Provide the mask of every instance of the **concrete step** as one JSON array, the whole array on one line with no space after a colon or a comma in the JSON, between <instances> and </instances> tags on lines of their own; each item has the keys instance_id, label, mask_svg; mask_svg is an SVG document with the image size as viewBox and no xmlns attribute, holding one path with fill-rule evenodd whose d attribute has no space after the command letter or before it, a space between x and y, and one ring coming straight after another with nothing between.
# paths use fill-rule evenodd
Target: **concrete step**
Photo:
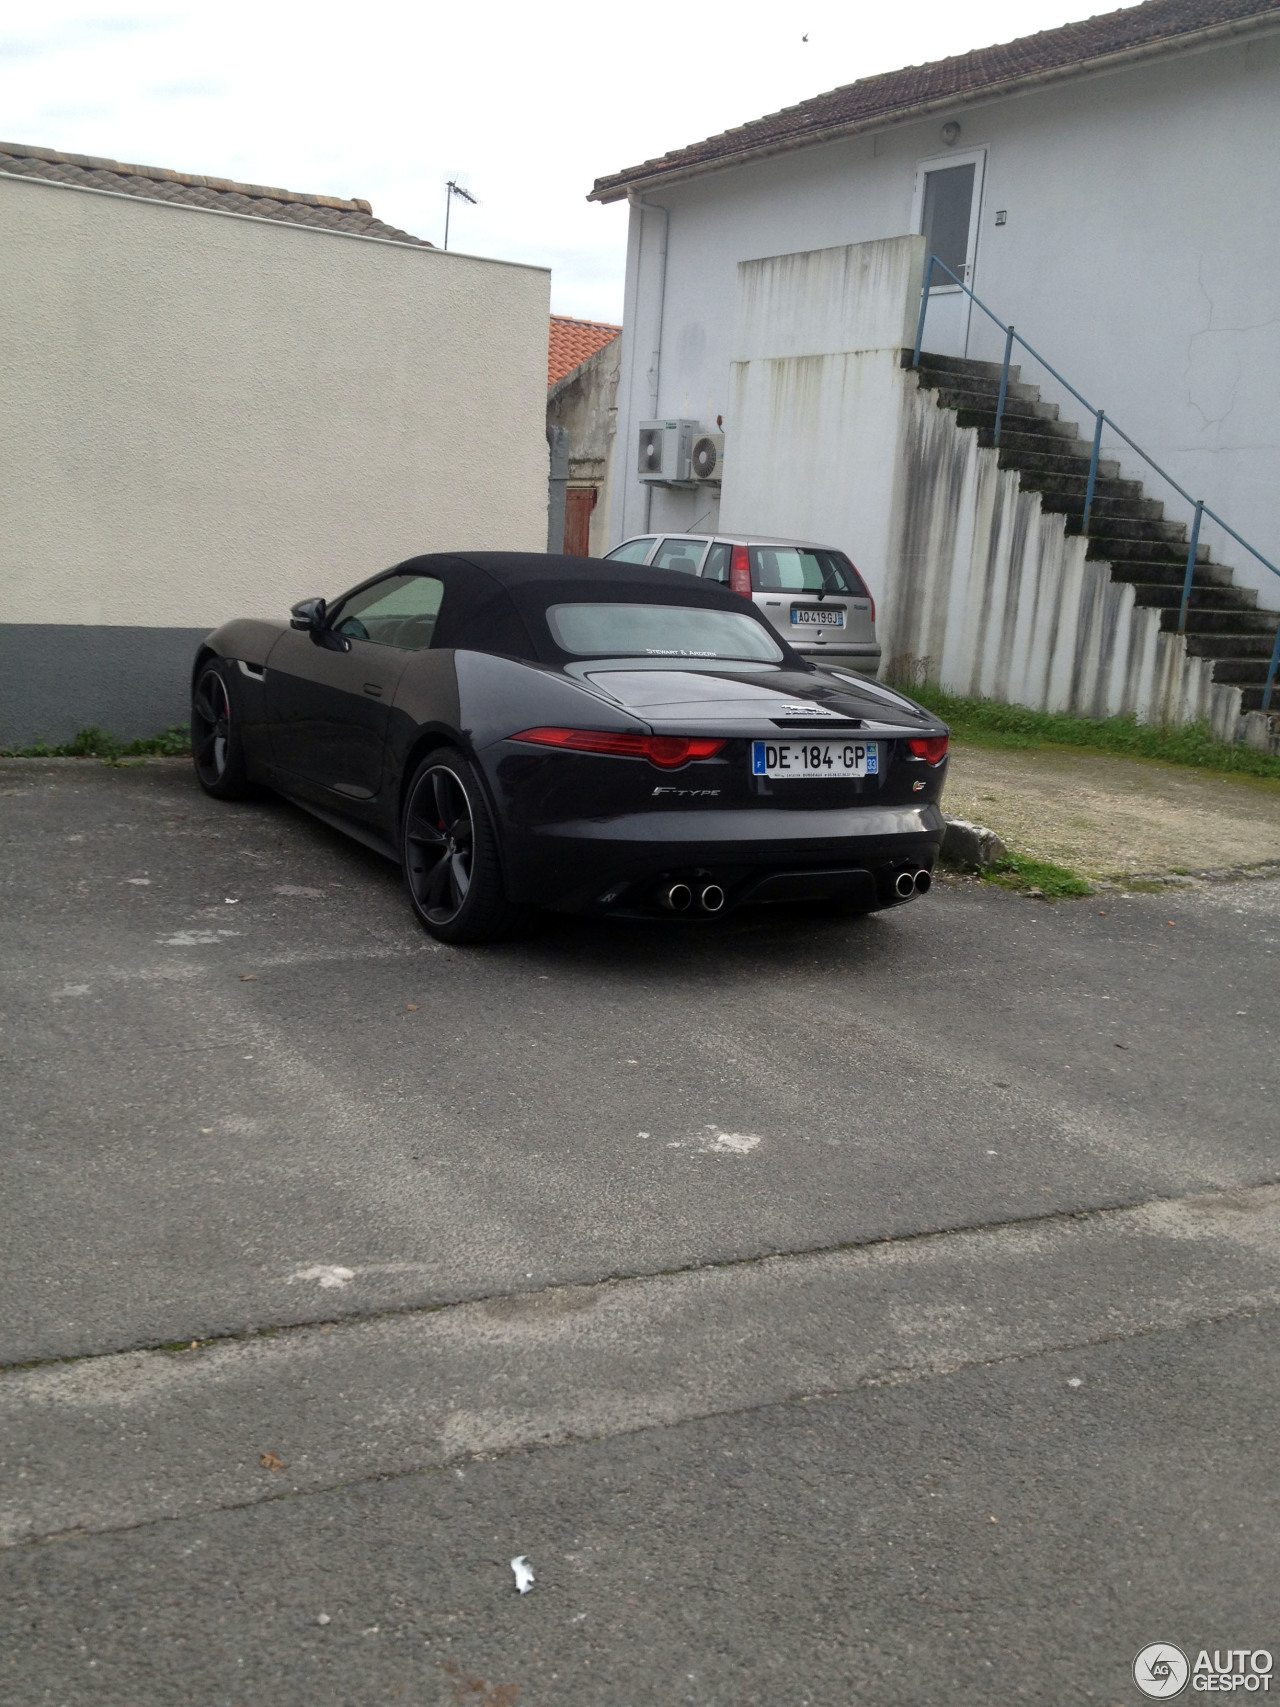
<instances>
[{"instance_id":1,"label":"concrete step","mask_svg":"<svg viewBox=\"0 0 1280 1707\"><path fill-rule=\"evenodd\" d=\"M1166 552L1181 547L1184 554L1187 547L1185 524L1169 521L1126 518L1113 518L1093 513L1090 524L1090 541L1096 540L1103 546L1120 541L1141 542L1159 545ZM1079 533L1084 506L1078 505L1073 516L1068 516L1067 533Z\"/></svg>"},{"instance_id":2,"label":"concrete step","mask_svg":"<svg viewBox=\"0 0 1280 1707\"><path fill-rule=\"evenodd\" d=\"M1136 496L1111 496L1095 493L1091 513L1091 525L1096 522L1138 521L1157 524L1163 520L1163 506L1160 501ZM1080 483L1079 490L1064 492L1043 489L1037 476L1029 475L1022 482L1028 489L1040 491L1042 507L1046 512L1065 514L1075 525L1072 531L1077 531L1083 519L1084 482Z\"/></svg>"},{"instance_id":3,"label":"concrete step","mask_svg":"<svg viewBox=\"0 0 1280 1707\"><path fill-rule=\"evenodd\" d=\"M1143 483L1099 475L1095 482L1092 513L1106 513L1099 510L1100 500L1155 507L1142 509L1138 513L1150 515L1151 519L1160 519L1164 513L1161 501L1145 498ZM1081 513L1088 488L1088 471L1062 473L1032 469L1020 470L1023 488L1078 499Z\"/></svg>"},{"instance_id":4,"label":"concrete step","mask_svg":"<svg viewBox=\"0 0 1280 1707\"><path fill-rule=\"evenodd\" d=\"M1091 454L1091 445L1079 438L1075 423L1068 421L1006 417L1001 428L1001 449L1075 456L1083 460L1087 469ZM975 418L958 423L977 428L980 444L987 448L994 447L994 413L973 412Z\"/></svg>"},{"instance_id":5,"label":"concrete step","mask_svg":"<svg viewBox=\"0 0 1280 1707\"><path fill-rule=\"evenodd\" d=\"M1260 689L1265 683L1269 668L1270 654L1269 650L1265 657L1247 659L1229 658L1216 661L1213 668L1213 682L1227 685L1252 686Z\"/></svg>"},{"instance_id":6,"label":"concrete step","mask_svg":"<svg viewBox=\"0 0 1280 1707\"><path fill-rule=\"evenodd\" d=\"M1277 612L1253 609L1224 610L1201 607L1196 604L1196 590L1193 586L1192 602L1187 612L1186 629L1188 634L1199 633L1216 637L1238 635L1263 636L1268 646L1273 645L1278 619ZM1176 631L1178 624L1178 610L1171 609L1164 612L1161 623L1162 631Z\"/></svg>"},{"instance_id":7,"label":"concrete step","mask_svg":"<svg viewBox=\"0 0 1280 1707\"><path fill-rule=\"evenodd\" d=\"M994 426L995 414L995 400L982 394L953 388L938 388L933 393L939 405L975 418L961 422L965 425ZM1060 419L1059 405L1019 398L1007 400L1004 419L1011 422L1056 421Z\"/></svg>"},{"instance_id":8,"label":"concrete step","mask_svg":"<svg viewBox=\"0 0 1280 1707\"><path fill-rule=\"evenodd\" d=\"M998 402L1000 389L1000 371L998 367L991 376L947 370L926 369L923 365L918 371L920 385L928 389L961 392L972 397L989 399L991 407L995 408ZM1040 401L1040 390L1038 386L1015 381L1012 368L1006 394L1006 407L1015 399L1026 402Z\"/></svg>"},{"instance_id":9,"label":"concrete step","mask_svg":"<svg viewBox=\"0 0 1280 1707\"><path fill-rule=\"evenodd\" d=\"M1189 627L1184 639L1188 656L1205 657L1227 660L1261 659L1269 662L1275 639L1274 627L1270 634L1229 633L1225 632L1212 633L1192 632Z\"/></svg>"},{"instance_id":10,"label":"concrete step","mask_svg":"<svg viewBox=\"0 0 1280 1707\"><path fill-rule=\"evenodd\" d=\"M1067 441L1049 441L1062 449L1045 450L1038 445L1035 450L1007 445L1003 435L999 450L999 467L1021 472L1058 476L1073 480L1079 478L1087 482L1090 459L1066 448ZM1119 461L1100 459L1097 472L1099 481L1120 481ZM1141 489L1141 482L1131 482L1136 486Z\"/></svg>"},{"instance_id":11,"label":"concrete step","mask_svg":"<svg viewBox=\"0 0 1280 1707\"><path fill-rule=\"evenodd\" d=\"M1185 564L1176 562L1163 563L1133 562L1110 560L1111 578L1118 583L1160 584L1177 590L1180 595L1185 579ZM1193 593L1200 588L1234 586L1230 572L1217 565L1197 565L1192 584ZM1101 553L1101 559L1107 561L1106 554Z\"/></svg>"},{"instance_id":12,"label":"concrete step","mask_svg":"<svg viewBox=\"0 0 1280 1707\"><path fill-rule=\"evenodd\" d=\"M1261 711L1265 687L1265 682L1257 685L1243 685L1241 693L1241 708L1242 712ZM1280 680L1273 688L1270 708L1273 712L1280 703Z\"/></svg>"},{"instance_id":13,"label":"concrete step","mask_svg":"<svg viewBox=\"0 0 1280 1707\"><path fill-rule=\"evenodd\" d=\"M927 370L986 378L994 377L998 382L1002 369L1002 362L985 362L973 359L940 354L921 350L920 367ZM902 366L908 368L912 366L913 349L903 348L901 355ZM1011 365L1010 372L1011 376L1020 374L1020 368Z\"/></svg>"},{"instance_id":14,"label":"concrete step","mask_svg":"<svg viewBox=\"0 0 1280 1707\"><path fill-rule=\"evenodd\" d=\"M1177 565L1179 574L1185 573L1188 542L1184 540L1181 551L1174 542L1164 539L1130 539L1098 531L1091 527L1088 555L1090 559L1105 558L1118 564L1122 562L1138 565L1144 563ZM1232 571L1225 566L1210 563L1210 547L1199 543L1196 556L1197 567L1213 570L1211 578L1226 584L1232 579Z\"/></svg>"},{"instance_id":15,"label":"concrete step","mask_svg":"<svg viewBox=\"0 0 1280 1707\"><path fill-rule=\"evenodd\" d=\"M1198 610L1246 610L1251 608L1256 597L1255 590L1229 586L1194 587L1192 597L1193 607ZM1158 583L1133 583L1135 602L1138 606L1177 610L1181 603L1181 587L1172 584Z\"/></svg>"}]
</instances>

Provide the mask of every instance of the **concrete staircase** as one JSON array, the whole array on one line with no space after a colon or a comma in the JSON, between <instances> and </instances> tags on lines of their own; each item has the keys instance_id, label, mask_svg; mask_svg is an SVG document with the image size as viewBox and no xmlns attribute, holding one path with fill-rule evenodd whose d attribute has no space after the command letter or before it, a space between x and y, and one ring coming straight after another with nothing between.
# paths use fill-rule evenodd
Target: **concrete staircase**
<instances>
[{"instance_id":1,"label":"concrete staircase","mask_svg":"<svg viewBox=\"0 0 1280 1707\"><path fill-rule=\"evenodd\" d=\"M1136 605L1160 608L1163 631L1177 632L1189 541L1188 524L1165 520L1163 504L1146 496L1142 482L1121 479L1117 462L1102 460L1099 467L1091 513L1087 558L1106 562L1113 582L1132 584ZM1184 639L1188 655L1213 660L1213 682L1239 687L1242 713L1259 710L1280 614L1257 608L1257 592L1234 585L1232 569L1213 562L1208 546L1199 545ZM1039 492L1043 511L1064 514L1068 534L1080 534L1092 445L1074 423L1060 420L1058 405L1041 401L1038 387L1019 381L1019 368L1011 367L999 448L999 467L1017 472L1022 489ZM917 372L921 387L934 391L938 404L955 412L958 426L977 429L980 444L993 449L1001 365L922 352ZM1280 714L1280 685L1272 700Z\"/></svg>"}]
</instances>

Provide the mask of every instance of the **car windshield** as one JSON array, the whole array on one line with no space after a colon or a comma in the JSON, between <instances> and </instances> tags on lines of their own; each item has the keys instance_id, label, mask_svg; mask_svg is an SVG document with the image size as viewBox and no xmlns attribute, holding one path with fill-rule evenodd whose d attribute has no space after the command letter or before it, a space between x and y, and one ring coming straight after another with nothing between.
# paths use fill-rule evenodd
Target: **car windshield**
<instances>
[{"instance_id":1,"label":"car windshield","mask_svg":"<svg viewBox=\"0 0 1280 1707\"><path fill-rule=\"evenodd\" d=\"M547 609L547 620L554 640L563 651L583 657L621 656L751 660L777 663L784 656L765 624L747 614L693 607L601 602L556 605Z\"/></svg>"}]
</instances>

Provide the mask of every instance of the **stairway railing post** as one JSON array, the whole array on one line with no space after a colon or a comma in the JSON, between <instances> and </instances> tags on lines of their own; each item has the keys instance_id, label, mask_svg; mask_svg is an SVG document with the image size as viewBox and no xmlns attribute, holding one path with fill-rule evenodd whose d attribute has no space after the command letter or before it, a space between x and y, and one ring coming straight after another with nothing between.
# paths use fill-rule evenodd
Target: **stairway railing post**
<instances>
[{"instance_id":1,"label":"stairway railing post","mask_svg":"<svg viewBox=\"0 0 1280 1707\"><path fill-rule=\"evenodd\" d=\"M912 363L913 368L918 367L921 353L933 269L936 258L931 254L928 261L922 296Z\"/></svg>"},{"instance_id":2,"label":"stairway railing post","mask_svg":"<svg viewBox=\"0 0 1280 1707\"><path fill-rule=\"evenodd\" d=\"M1261 708L1264 713L1270 710L1272 693L1278 670L1280 666L1280 626L1278 626L1276 639L1270 663L1269 670L1263 694Z\"/></svg>"},{"instance_id":3,"label":"stairway railing post","mask_svg":"<svg viewBox=\"0 0 1280 1707\"><path fill-rule=\"evenodd\" d=\"M1183 588L1178 628L1177 632L1181 635L1185 633L1188 608L1192 587L1204 501L1200 500L1196 505Z\"/></svg>"},{"instance_id":4,"label":"stairway railing post","mask_svg":"<svg viewBox=\"0 0 1280 1707\"><path fill-rule=\"evenodd\" d=\"M1102 433L1105 416L1104 411L1097 410L1089 473L1086 491L1082 524L1082 534L1088 534L1096 483Z\"/></svg>"},{"instance_id":5,"label":"stairway railing post","mask_svg":"<svg viewBox=\"0 0 1280 1707\"><path fill-rule=\"evenodd\" d=\"M1006 401L1011 357L1014 335L1014 328L1011 323L1006 330L1006 339L1000 388L994 428L994 444L998 448L1000 443L1002 422Z\"/></svg>"}]
</instances>

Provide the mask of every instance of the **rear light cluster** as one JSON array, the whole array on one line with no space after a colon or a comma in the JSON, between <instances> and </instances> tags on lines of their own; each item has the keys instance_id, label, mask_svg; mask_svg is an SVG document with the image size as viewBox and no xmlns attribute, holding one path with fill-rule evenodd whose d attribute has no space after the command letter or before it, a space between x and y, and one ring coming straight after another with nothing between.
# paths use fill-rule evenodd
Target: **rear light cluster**
<instances>
[{"instance_id":1,"label":"rear light cluster","mask_svg":"<svg viewBox=\"0 0 1280 1707\"><path fill-rule=\"evenodd\" d=\"M593 731L553 727L537 727L512 735L511 740L567 750L646 759L660 769L675 769L692 760L710 758L719 753L726 743L723 739L679 737Z\"/></svg>"},{"instance_id":2,"label":"rear light cluster","mask_svg":"<svg viewBox=\"0 0 1280 1707\"><path fill-rule=\"evenodd\" d=\"M927 761L930 765L937 765L947 756L949 737L944 735L935 737L921 738L909 738L906 742L907 749L913 757Z\"/></svg>"},{"instance_id":3,"label":"rear light cluster","mask_svg":"<svg viewBox=\"0 0 1280 1707\"><path fill-rule=\"evenodd\" d=\"M752 583L748 547L741 545L734 545L731 551L729 586L731 592L751 599L752 593Z\"/></svg>"}]
</instances>

